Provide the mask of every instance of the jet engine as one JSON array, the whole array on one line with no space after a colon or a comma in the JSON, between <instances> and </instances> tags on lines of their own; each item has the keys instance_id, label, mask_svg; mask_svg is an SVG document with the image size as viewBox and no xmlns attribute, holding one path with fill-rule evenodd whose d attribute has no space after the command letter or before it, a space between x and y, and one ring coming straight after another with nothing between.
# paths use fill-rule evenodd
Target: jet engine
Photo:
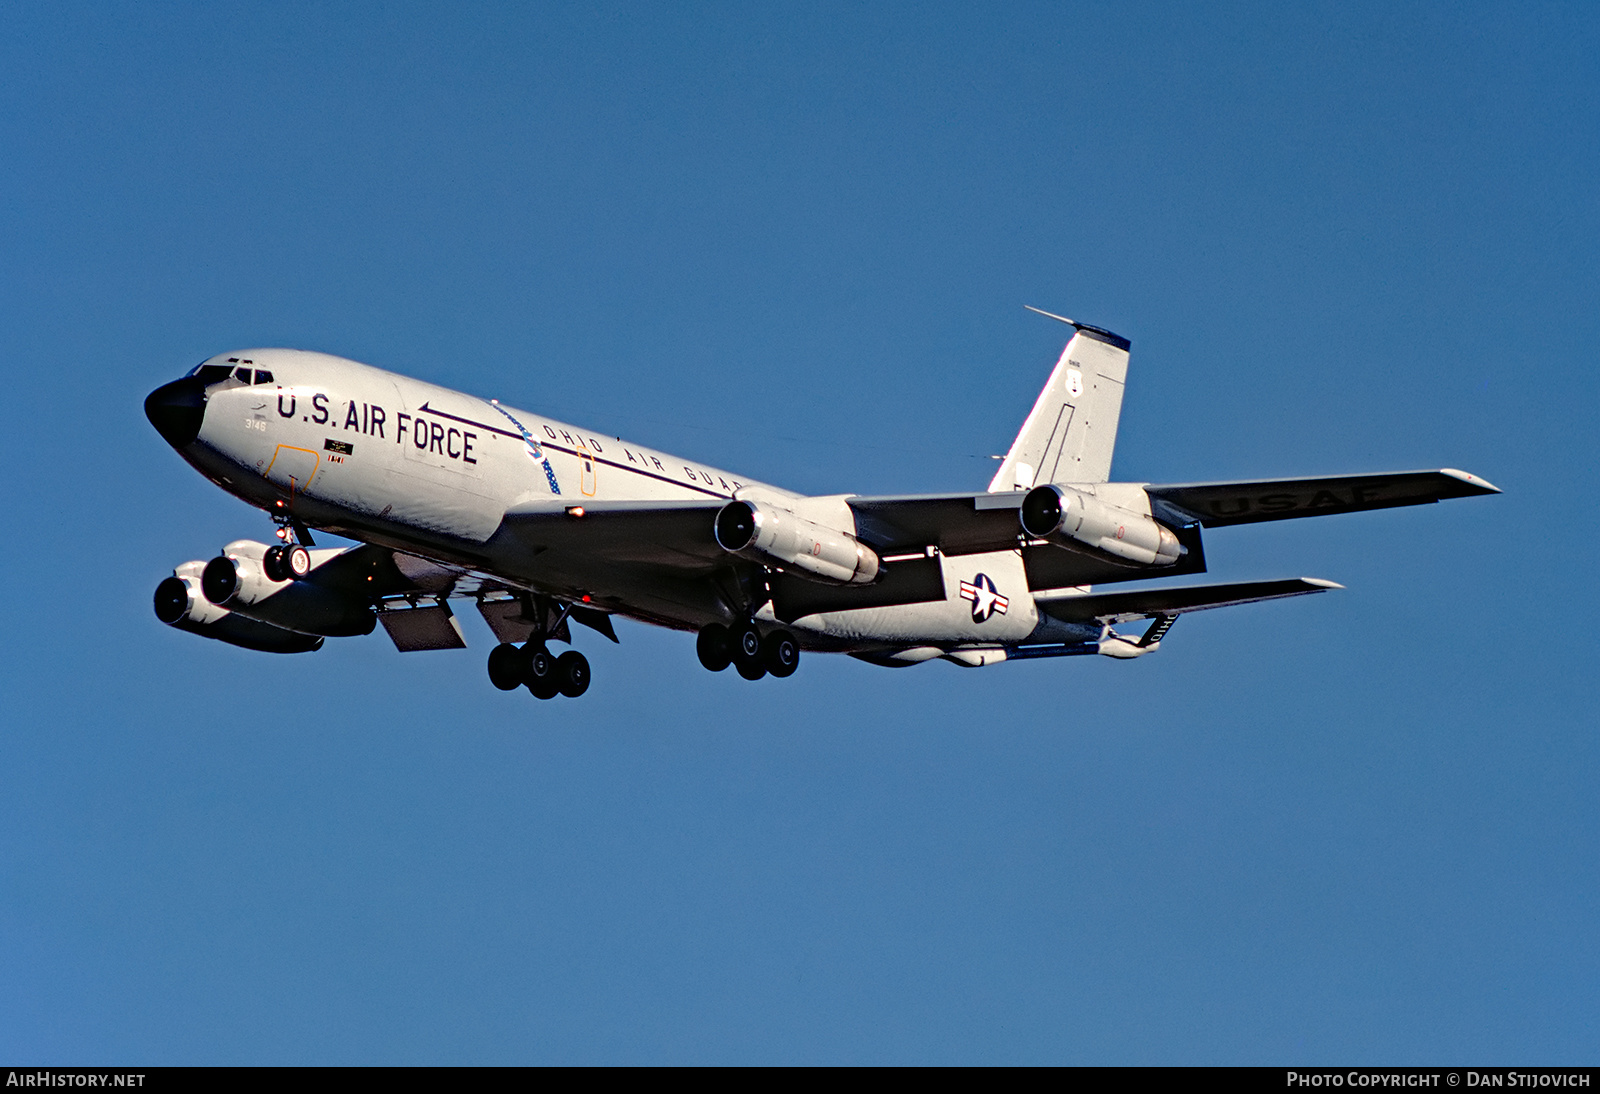
<instances>
[{"instance_id":1,"label":"jet engine","mask_svg":"<svg viewBox=\"0 0 1600 1094\"><path fill-rule=\"evenodd\" d=\"M881 564L878 555L851 535L807 520L789 511L769 504L735 499L722 508L715 519L714 532L718 544L731 553L795 571L800 575L835 584L869 584L877 578Z\"/></svg>"},{"instance_id":2,"label":"jet engine","mask_svg":"<svg viewBox=\"0 0 1600 1094\"><path fill-rule=\"evenodd\" d=\"M157 586L154 598L155 614L163 623L181 630L245 648L265 652L293 653L314 651L323 645L323 637L297 633L238 615L209 601L200 588L201 574L206 564L200 561L191 561L180 566Z\"/></svg>"},{"instance_id":3,"label":"jet engine","mask_svg":"<svg viewBox=\"0 0 1600 1094\"><path fill-rule=\"evenodd\" d=\"M376 614L368 603L317 581L317 568L343 552L338 550L311 551L312 569L305 579L275 580L266 573L266 545L244 539L229 544L220 555L205 564L200 581L201 593L214 605L251 619L303 634L339 637L370 634L376 625Z\"/></svg>"},{"instance_id":4,"label":"jet engine","mask_svg":"<svg viewBox=\"0 0 1600 1094\"><path fill-rule=\"evenodd\" d=\"M1049 540L1067 548L1109 555L1121 561L1150 566L1167 566L1175 564L1185 551L1174 533L1148 516L1108 504L1093 496L1068 486L1049 484L1034 488L1024 498L1020 511L1021 528L1031 537Z\"/></svg>"}]
</instances>

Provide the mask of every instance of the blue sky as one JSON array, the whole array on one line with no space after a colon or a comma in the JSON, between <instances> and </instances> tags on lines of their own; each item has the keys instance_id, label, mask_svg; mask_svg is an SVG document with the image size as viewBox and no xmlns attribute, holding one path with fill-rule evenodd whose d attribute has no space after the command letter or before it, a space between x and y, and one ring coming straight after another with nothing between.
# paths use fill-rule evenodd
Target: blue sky
<instances>
[{"instance_id":1,"label":"blue sky","mask_svg":"<svg viewBox=\"0 0 1600 1094\"><path fill-rule=\"evenodd\" d=\"M975 1062L1593 1062L1599 977L1594 512L1600 23L1589 5L529 6L12 5L0 21L0 355L9 394L0 712L0 1058L57 1063ZM811 656L792 680L754 685L699 669L688 637L624 623L619 647L585 641L596 683L580 702L540 703L487 685L488 629L466 618L470 650L400 656L379 633L290 659L250 654L162 628L148 603L163 574L269 524L183 466L142 418L143 394L219 350L280 344L340 353L812 492L913 492L983 487L1059 351L1063 331L1021 305L1064 312L1134 340L1115 476L1162 482L1456 465L1495 481L1504 497L1210 534L1212 579L1318 575L1346 592L1182 619L1156 658L893 670Z\"/></svg>"}]
</instances>

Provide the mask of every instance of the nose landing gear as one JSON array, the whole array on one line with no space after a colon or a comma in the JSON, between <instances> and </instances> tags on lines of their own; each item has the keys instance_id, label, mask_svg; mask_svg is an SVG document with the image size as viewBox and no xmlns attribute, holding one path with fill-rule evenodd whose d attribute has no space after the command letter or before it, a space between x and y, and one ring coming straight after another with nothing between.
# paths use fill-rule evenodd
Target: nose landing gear
<instances>
[{"instance_id":1,"label":"nose landing gear","mask_svg":"<svg viewBox=\"0 0 1600 1094\"><path fill-rule=\"evenodd\" d=\"M315 545L307 528L291 515L288 503L280 498L269 513L276 526L276 535L283 543L267 548L263 558L263 571L270 580L277 581L297 580L306 577L312 569L312 561L307 547Z\"/></svg>"},{"instance_id":2,"label":"nose landing gear","mask_svg":"<svg viewBox=\"0 0 1600 1094\"><path fill-rule=\"evenodd\" d=\"M306 548L298 544L282 544L269 547L263 556L263 569L267 577L274 581L286 581L305 577L311 571L311 559Z\"/></svg>"}]
</instances>

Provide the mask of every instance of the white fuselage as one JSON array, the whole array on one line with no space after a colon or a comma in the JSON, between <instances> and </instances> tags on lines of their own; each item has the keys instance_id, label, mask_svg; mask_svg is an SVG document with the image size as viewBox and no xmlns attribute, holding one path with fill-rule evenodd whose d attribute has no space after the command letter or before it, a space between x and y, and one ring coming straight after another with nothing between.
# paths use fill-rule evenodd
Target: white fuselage
<instances>
[{"instance_id":1,"label":"white fuselage","mask_svg":"<svg viewBox=\"0 0 1600 1094\"><path fill-rule=\"evenodd\" d=\"M539 557L500 532L508 511L534 504L759 500L800 511L831 514L835 523L853 520L841 499L811 499L713 467L549 418L330 355L294 350L263 349L220 355L207 363L271 372L269 383L233 381L211 388L199 436L185 457L227 490L264 509L287 500L303 523L557 595L592 594L596 603L661 624L692 630L717 616L693 595L634 582L609 583L603 566L586 573L542 574ZM924 644L929 656L958 647L1002 646L1027 641L1080 641L1090 637L1086 629L1052 622L1037 610L1018 549L941 558L946 596L933 602L808 615L791 624L808 646L858 651L901 649Z\"/></svg>"}]
</instances>

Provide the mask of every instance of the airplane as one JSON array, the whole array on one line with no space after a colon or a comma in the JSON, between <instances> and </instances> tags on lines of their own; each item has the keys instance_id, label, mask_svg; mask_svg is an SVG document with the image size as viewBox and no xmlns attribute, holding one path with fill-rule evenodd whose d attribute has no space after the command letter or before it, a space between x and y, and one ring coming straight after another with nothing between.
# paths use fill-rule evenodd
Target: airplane
<instances>
[{"instance_id":1,"label":"airplane","mask_svg":"<svg viewBox=\"0 0 1600 1094\"><path fill-rule=\"evenodd\" d=\"M793 675L803 651L845 653L878 666L903 667L939 658L968 668L1036 658L1093 655L1129 660L1157 651L1180 614L1340 589L1331 580L1297 578L1107 591L1105 585L1204 573L1202 529L1388 508L1500 492L1480 477L1452 469L1288 479L1164 484L1108 481L1132 343L1107 330L1032 308L1074 330L987 490L898 496L807 496L551 418L326 354L287 348L220 353L147 396L144 412L160 435L203 476L271 517L278 543L234 540L215 558L182 563L155 588L155 613L165 625L248 649L280 653L313 652L328 638L370 634L379 623L402 653L466 646L452 603L472 600L498 641L486 664L492 685L545 698L582 695L591 682L588 660L571 646L573 622L616 642L615 615L696 634L697 659L710 671L733 667L746 680ZM312 529L356 541L355 547L317 548ZM1113 628L1148 620L1138 635Z\"/></svg>"}]
</instances>

